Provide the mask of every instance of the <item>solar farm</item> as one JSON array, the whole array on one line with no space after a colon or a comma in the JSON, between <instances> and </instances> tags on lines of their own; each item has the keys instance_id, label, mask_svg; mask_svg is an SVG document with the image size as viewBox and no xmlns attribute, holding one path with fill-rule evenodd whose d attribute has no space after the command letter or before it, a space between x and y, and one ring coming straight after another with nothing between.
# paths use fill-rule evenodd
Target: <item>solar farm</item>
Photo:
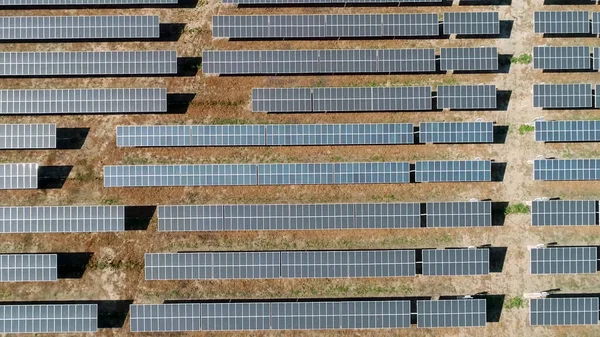
<instances>
[{"instance_id":1,"label":"solar farm","mask_svg":"<svg viewBox=\"0 0 600 337\"><path fill-rule=\"evenodd\" d=\"M599 250L600 239L600 5L597 1L515 0L0 0L0 330L0 334L131 336L596 336L600 322Z\"/></svg>"}]
</instances>

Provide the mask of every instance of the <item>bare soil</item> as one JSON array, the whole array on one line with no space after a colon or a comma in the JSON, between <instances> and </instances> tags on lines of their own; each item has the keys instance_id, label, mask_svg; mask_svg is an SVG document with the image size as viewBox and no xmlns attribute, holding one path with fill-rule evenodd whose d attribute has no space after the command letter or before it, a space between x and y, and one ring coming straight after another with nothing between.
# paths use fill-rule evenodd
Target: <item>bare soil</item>
<instances>
[{"instance_id":1,"label":"bare soil","mask_svg":"<svg viewBox=\"0 0 600 337\"><path fill-rule=\"evenodd\" d=\"M196 94L186 114L91 116L33 116L3 117L3 123L55 123L61 128L91 128L82 149L47 151L0 151L0 162L36 162L42 165L73 165L72 171L62 189L0 192L2 205L74 205L112 203L127 205L148 205L202 203L272 203L432 201L455 201L475 198L517 203L544 196L571 199L600 199L600 182L568 183L533 182L531 160L538 155L579 158L597 157L600 151L596 144L568 144L546 145L534 142L532 133L519 134L518 127L542 115L547 119L597 119L597 110L543 111L532 108L532 84L537 83L596 83L598 73L543 74L532 69L532 65L511 64L509 72L496 74L208 77L201 74L185 77L0 79L0 88L56 88L167 87L169 92ZM262 232L242 233L157 233L155 217L147 230L105 234L3 235L0 252L93 252L93 256L82 279L62 279L54 283L0 284L1 301L78 300L131 300L137 303L156 303L179 299L310 298L463 295L484 292L506 295L505 300L528 293L559 287L565 293L598 292L596 275L558 276L529 276L528 246L552 241L564 245L600 244L600 228L531 228L529 215L507 215L504 225L485 229ZM176 49L179 57L200 57L202 49L286 49L399 48L461 46L497 46L501 55L531 54L535 45L598 45L596 38L544 38L533 34L533 11L538 10L593 9L589 6L548 6L537 0L512 1L512 5L490 6L300 8L237 8L222 6L218 0L207 0L194 8L162 9L6 10L2 15L63 15L158 14L162 23L185 23L185 30L176 42L28 43L0 44L1 51ZM183 250L253 250L457 247L483 244L508 248L502 272L483 277L429 277L369 279L149 282L143 280L143 254L147 252L173 252ZM508 163L503 182L468 184L413 184L395 185L155 188L103 189L102 167L109 164L146 163L306 162L443 159L465 159L477 157ZM505 144L477 145L374 146L340 147L124 149L115 146L116 125L218 123L230 121L249 123L308 123L470 121L479 118L510 127ZM211 39L211 16L218 14L434 13L450 11L491 11L499 11L501 20L514 21L509 39L284 41L233 42ZM259 114L250 112L250 94L253 87L401 85L435 85L452 83L463 84L493 83L501 90L511 92L507 111L395 113ZM347 336L378 336L382 334L406 336L597 336L597 327L531 328L528 323L528 308L503 309L498 323L489 323L485 329L457 329L431 330L413 328L400 331L345 331ZM248 335L259 336L339 336L341 332L307 332L192 334L228 336ZM123 328L99 330L98 336L121 336L130 335L127 321Z\"/></svg>"}]
</instances>

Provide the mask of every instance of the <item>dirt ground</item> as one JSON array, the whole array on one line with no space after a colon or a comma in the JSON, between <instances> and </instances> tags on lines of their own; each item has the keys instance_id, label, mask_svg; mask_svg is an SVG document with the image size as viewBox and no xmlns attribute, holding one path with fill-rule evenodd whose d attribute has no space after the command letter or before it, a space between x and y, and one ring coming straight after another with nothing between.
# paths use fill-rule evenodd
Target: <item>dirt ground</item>
<instances>
[{"instance_id":1,"label":"dirt ground","mask_svg":"<svg viewBox=\"0 0 600 337\"><path fill-rule=\"evenodd\" d=\"M211 77L195 76L136 78L88 78L0 79L0 88L56 88L167 87L170 93L191 93L196 95L185 114L3 117L3 123L56 123L59 128L91 128L82 149L47 151L0 151L0 162L36 162L43 166L70 165L74 166L62 189L0 192L2 205L74 205L99 204L146 205L203 203L297 203L328 202L457 201L475 198L514 203L525 202L541 196L571 199L600 199L600 182L551 183L533 182L531 161L539 155L573 158L598 157L600 151L595 143L546 145L533 142L533 133L519 134L518 127L542 115L547 119L597 119L597 110L547 112L532 108L532 84L537 83L597 83L597 73L542 74L530 65L511 64L508 73L490 74ZM531 228L529 216L510 214L502 226L483 229L445 229L291 232L211 233L157 233L155 216L147 230L105 234L3 235L0 251L7 253L30 252L90 252L94 253L82 278L62 279L53 283L0 284L0 301L109 300L129 300L139 303L161 303L165 300L194 299L316 298L463 295L484 292L505 295L506 301L526 293L561 287L563 293L599 292L597 275L557 276L529 276L528 246L552 241L564 245L600 244L600 228ZM535 45L599 45L595 38L544 38L533 34L532 18L534 10L596 9L592 6L544 6L541 0L517 0L497 6L300 8L237 8L222 6L219 0L202 1L194 8L43 10L5 10L2 15L64 15L157 14L162 23L186 24L182 34L176 41L99 43L34 43L0 44L1 51L176 49L179 57L199 58L203 49L315 49L338 48L399 48L461 46L497 46L501 55L531 54ZM143 274L144 252L173 252L181 250L252 250L458 247L484 244L508 248L502 272L483 277L435 277L311 280L145 282ZM424 159L465 159L477 157L508 163L503 182L452 184L157 188L104 189L102 179L102 165L132 163L310 162L345 161L412 161ZM472 121L479 118L510 127L505 143L486 145L367 146L351 147L122 149L115 146L116 125L249 122L284 123L409 122L459 120ZM439 13L450 11L491 11L499 11L501 20L512 21L512 29L499 39L464 39L232 42L211 39L211 15L224 14ZM250 95L252 87L399 85L491 84L511 93L506 111L397 113L257 114L250 111ZM345 331L346 336L440 336L598 336L598 327L533 328L528 325L528 307L502 309L499 322L488 323L487 328L430 330L417 328L389 331ZM338 336L342 332L309 332L206 333L193 335L220 336ZM98 336L129 336L129 325L127 320L122 328L100 329Z\"/></svg>"}]
</instances>

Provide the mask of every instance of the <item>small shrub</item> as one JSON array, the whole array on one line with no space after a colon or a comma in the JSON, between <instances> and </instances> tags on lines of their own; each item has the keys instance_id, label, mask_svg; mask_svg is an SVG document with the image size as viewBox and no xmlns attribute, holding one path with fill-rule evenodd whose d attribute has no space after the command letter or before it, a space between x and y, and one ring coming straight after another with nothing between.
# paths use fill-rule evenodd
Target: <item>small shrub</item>
<instances>
[{"instance_id":1,"label":"small shrub","mask_svg":"<svg viewBox=\"0 0 600 337\"><path fill-rule=\"evenodd\" d=\"M504 304L504 307L505 309L522 308L525 306L525 300L521 297L517 296L510 299Z\"/></svg>"},{"instance_id":2,"label":"small shrub","mask_svg":"<svg viewBox=\"0 0 600 337\"><path fill-rule=\"evenodd\" d=\"M523 124L525 125L521 125L518 130L520 135L524 135L526 133L533 132L534 130L534 126L530 125Z\"/></svg>"},{"instance_id":3,"label":"small shrub","mask_svg":"<svg viewBox=\"0 0 600 337\"><path fill-rule=\"evenodd\" d=\"M211 124L216 125L238 125L249 124L249 122L243 119L231 118L216 118L212 120Z\"/></svg>"},{"instance_id":4,"label":"small shrub","mask_svg":"<svg viewBox=\"0 0 600 337\"><path fill-rule=\"evenodd\" d=\"M116 205L120 204L120 200L119 199L115 197L110 197L112 198L106 198L102 200L102 204L107 205Z\"/></svg>"},{"instance_id":5,"label":"small shrub","mask_svg":"<svg viewBox=\"0 0 600 337\"><path fill-rule=\"evenodd\" d=\"M511 59L511 63L514 64L530 64L532 60L532 56L528 54L522 54L517 57L518 56L513 56Z\"/></svg>"},{"instance_id":6,"label":"small shrub","mask_svg":"<svg viewBox=\"0 0 600 337\"><path fill-rule=\"evenodd\" d=\"M517 204L512 204L507 207L504 211L505 215L512 214L528 214L530 211L528 206L522 203L515 203Z\"/></svg>"}]
</instances>

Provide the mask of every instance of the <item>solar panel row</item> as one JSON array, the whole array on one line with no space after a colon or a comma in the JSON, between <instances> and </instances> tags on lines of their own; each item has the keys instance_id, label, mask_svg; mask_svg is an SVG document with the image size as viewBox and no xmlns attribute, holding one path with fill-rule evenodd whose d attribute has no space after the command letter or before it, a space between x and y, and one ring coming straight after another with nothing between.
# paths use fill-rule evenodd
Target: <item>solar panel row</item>
<instances>
[{"instance_id":1,"label":"solar panel row","mask_svg":"<svg viewBox=\"0 0 600 337\"><path fill-rule=\"evenodd\" d=\"M550 34L586 34L590 33L590 20L588 11L536 11L534 14L534 29L535 33Z\"/></svg>"},{"instance_id":2,"label":"solar panel row","mask_svg":"<svg viewBox=\"0 0 600 337\"><path fill-rule=\"evenodd\" d=\"M142 38L159 38L159 16L20 16L18 17L0 17L0 40L36 40L59 39L119 39Z\"/></svg>"},{"instance_id":3,"label":"solar panel row","mask_svg":"<svg viewBox=\"0 0 600 337\"><path fill-rule=\"evenodd\" d=\"M440 67L442 71L493 71L498 70L498 52L496 47L479 47L477 48L441 48L440 63Z\"/></svg>"},{"instance_id":4,"label":"solar panel row","mask_svg":"<svg viewBox=\"0 0 600 337\"><path fill-rule=\"evenodd\" d=\"M576 298L552 298L530 299L530 325L535 326L574 325L598 325L599 303L598 297L578 297Z\"/></svg>"},{"instance_id":5,"label":"solar panel row","mask_svg":"<svg viewBox=\"0 0 600 337\"><path fill-rule=\"evenodd\" d=\"M534 162L534 180L551 181L574 181L578 180L582 181L595 180L600 180L600 159L536 159Z\"/></svg>"},{"instance_id":6,"label":"solar panel row","mask_svg":"<svg viewBox=\"0 0 600 337\"><path fill-rule=\"evenodd\" d=\"M358 4L363 3L367 4L386 3L433 3L442 2L442 0L223 0L223 4L250 5L284 5L301 4L305 5L310 4Z\"/></svg>"},{"instance_id":7,"label":"solar panel row","mask_svg":"<svg viewBox=\"0 0 600 337\"><path fill-rule=\"evenodd\" d=\"M38 183L38 164L30 163L24 164L0 164L0 190L7 189L37 189Z\"/></svg>"},{"instance_id":8,"label":"solar panel row","mask_svg":"<svg viewBox=\"0 0 600 337\"><path fill-rule=\"evenodd\" d=\"M81 5L88 6L93 5L104 6L113 5L111 6L134 5L145 5L168 4L177 4L179 0L0 0L0 6L70 6Z\"/></svg>"},{"instance_id":9,"label":"solar panel row","mask_svg":"<svg viewBox=\"0 0 600 337\"><path fill-rule=\"evenodd\" d=\"M5 114L33 115L42 114L72 114L105 113L128 113L167 112L167 92L165 88L112 88L110 89L36 89L14 90L0 90L0 115Z\"/></svg>"},{"instance_id":10,"label":"solar panel row","mask_svg":"<svg viewBox=\"0 0 600 337\"><path fill-rule=\"evenodd\" d=\"M551 70L583 70L591 68L590 47L586 46L570 46L566 47L544 46L534 47L533 54L534 69Z\"/></svg>"},{"instance_id":11,"label":"solar panel row","mask_svg":"<svg viewBox=\"0 0 600 337\"><path fill-rule=\"evenodd\" d=\"M177 57L175 51L78 51L76 52L0 52L0 76L64 76L85 75L89 76L98 75L141 75L164 74L177 74Z\"/></svg>"},{"instance_id":12,"label":"solar panel row","mask_svg":"<svg viewBox=\"0 0 600 337\"><path fill-rule=\"evenodd\" d=\"M437 88L437 108L440 109L496 109L497 105L497 91L495 85L439 85Z\"/></svg>"},{"instance_id":13,"label":"solar panel row","mask_svg":"<svg viewBox=\"0 0 600 337\"><path fill-rule=\"evenodd\" d=\"M585 142L600 141L600 121L588 120L571 120L555 121L535 120L535 140L542 142Z\"/></svg>"},{"instance_id":14,"label":"solar panel row","mask_svg":"<svg viewBox=\"0 0 600 337\"><path fill-rule=\"evenodd\" d=\"M45 304L41 305L0 305L0 333L8 334L13 333L82 333L97 332L98 328L98 308L97 304Z\"/></svg>"},{"instance_id":15,"label":"solar panel row","mask_svg":"<svg viewBox=\"0 0 600 337\"><path fill-rule=\"evenodd\" d=\"M56 124L0 124L0 149L39 149L56 148Z\"/></svg>"},{"instance_id":16,"label":"solar panel row","mask_svg":"<svg viewBox=\"0 0 600 337\"><path fill-rule=\"evenodd\" d=\"M409 328L411 323L411 306L408 300L371 300L369 301L337 301L317 302L313 301L291 302L253 302L207 303L143 304L131 305L131 332L215 331L285 330L366 329ZM417 301L417 327L480 327L486 325L486 299L460 299L456 300Z\"/></svg>"},{"instance_id":17,"label":"solar panel row","mask_svg":"<svg viewBox=\"0 0 600 337\"><path fill-rule=\"evenodd\" d=\"M569 226L598 225L599 223L597 218L598 208L598 201L586 200L533 200L531 210L532 218L532 226Z\"/></svg>"},{"instance_id":18,"label":"solar panel row","mask_svg":"<svg viewBox=\"0 0 600 337\"><path fill-rule=\"evenodd\" d=\"M491 161L487 160L477 160L463 161L458 160L454 161L416 161L415 182L476 182L491 181Z\"/></svg>"},{"instance_id":19,"label":"solar panel row","mask_svg":"<svg viewBox=\"0 0 600 337\"><path fill-rule=\"evenodd\" d=\"M103 232L124 231L125 224L124 206L24 206L22 207L0 207L0 233L54 233L77 232Z\"/></svg>"},{"instance_id":20,"label":"solar panel row","mask_svg":"<svg viewBox=\"0 0 600 337\"><path fill-rule=\"evenodd\" d=\"M57 254L0 254L0 282L27 282L50 281L56 281L57 277Z\"/></svg>"},{"instance_id":21,"label":"solar panel row","mask_svg":"<svg viewBox=\"0 0 600 337\"><path fill-rule=\"evenodd\" d=\"M481 122L421 122L419 128L419 143L492 143L494 135L493 122Z\"/></svg>"},{"instance_id":22,"label":"solar panel row","mask_svg":"<svg viewBox=\"0 0 600 337\"><path fill-rule=\"evenodd\" d=\"M500 24L498 12L446 12L443 17L443 33L446 35L454 34L463 35L498 35L500 32Z\"/></svg>"},{"instance_id":23,"label":"solar panel row","mask_svg":"<svg viewBox=\"0 0 600 337\"><path fill-rule=\"evenodd\" d=\"M401 36L405 37L416 36L439 36L438 14L357 14L353 15L272 15L212 16L213 38L252 39L277 38L317 38L362 37L388 37Z\"/></svg>"},{"instance_id":24,"label":"solar panel row","mask_svg":"<svg viewBox=\"0 0 600 337\"><path fill-rule=\"evenodd\" d=\"M234 75L239 74L297 74L320 73L393 73L436 72L435 49L391 49L351 50L253 50L203 51L202 58L202 71L206 74Z\"/></svg>"},{"instance_id":25,"label":"solar panel row","mask_svg":"<svg viewBox=\"0 0 600 337\"><path fill-rule=\"evenodd\" d=\"M117 126L117 146L128 147L175 146L279 146L302 145L347 145L370 144L414 144L414 133L412 124L292 124L288 125L189 125L183 126L175 125L153 126Z\"/></svg>"},{"instance_id":26,"label":"solar panel row","mask_svg":"<svg viewBox=\"0 0 600 337\"><path fill-rule=\"evenodd\" d=\"M227 279L264 279L287 278L347 278L416 276L415 250L392 250L376 251L305 251L291 252L287 251L275 252L221 252L199 253L145 253L145 280L194 280Z\"/></svg>"},{"instance_id":27,"label":"solar panel row","mask_svg":"<svg viewBox=\"0 0 600 337\"><path fill-rule=\"evenodd\" d=\"M490 262L489 253L489 249L424 249L422 252L422 265L423 275L430 276L449 276L472 275L485 275L489 274L489 266Z\"/></svg>"},{"instance_id":28,"label":"solar panel row","mask_svg":"<svg viewBox=\"0 0 600 337\"><path fill-rule=\"evenodd\" d=\"M550 247L546 248L534 248L530 250L530 274L595 274L597 271L597 247Z\"/></svg>"},{"instance_id":29,"label":"solar panel row","mask_svg":"<svg viewBox=\"0 0 600 337\"><path fill-rule=\"evenodd\" d=\"M536 107L556 109L559 108L592 108L592 84L534 84L533 89L533 106Z\"/></svg>"}]
</instances>

